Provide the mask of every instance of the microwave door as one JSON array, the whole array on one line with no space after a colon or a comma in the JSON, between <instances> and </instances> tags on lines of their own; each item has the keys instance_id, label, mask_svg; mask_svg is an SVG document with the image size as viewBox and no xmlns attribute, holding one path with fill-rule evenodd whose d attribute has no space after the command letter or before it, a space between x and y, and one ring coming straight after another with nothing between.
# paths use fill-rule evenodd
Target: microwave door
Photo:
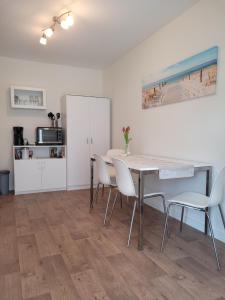
<instances>
[{"instance_id":1,"label":"microwave door","mask_svg":"<svg viewBox=\"0 0 225 300\"><path fill-rule=\"evenodd\" d=\"M39 130L39 143L42 144L43 144L43 131L41 130Z\"/></svg>"},{"instance_id":2,"label":"microwave door","mask_svg":"<svg viewBox=\"0 0 225 300\"><path fill-rule=\"evenodd\" d=\"M56 128L50 128L52 129L48 129L44 131L44 134L43 139L44 143L49 144L56 144L60 143L58 139L58 130L54 129Z\"/></svg>"}]
</instances>

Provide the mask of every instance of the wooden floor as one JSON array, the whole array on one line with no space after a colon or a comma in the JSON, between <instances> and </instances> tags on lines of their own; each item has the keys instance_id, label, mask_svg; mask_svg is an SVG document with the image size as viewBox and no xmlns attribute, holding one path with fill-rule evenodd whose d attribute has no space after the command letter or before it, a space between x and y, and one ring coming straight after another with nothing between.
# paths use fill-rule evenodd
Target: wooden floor
<instances>
[{"instance_id":1,"label":"wooden floor","mask_svg":"<svg viewBox=\"0 0 225 300\"><path fill-rule=\"evenodd\" d=\"M145 246L144 251L137 251L137 223L135 224L131 247L126 247L129 220L132 206L124 201L123 208L117 207L110 226L104 227L103 222L105 200L100 198L91 215L88 210L88 191L60 192L15 196L0 197L0 300L7 300L27 299L40 300L92 299L99 300L119 299L123 300L144 299L183 299L225 299L225 244L218 243L223 268L220 274L217 270L209 238L185 225L183 234L178 233L178 224L173 219L170 224L172 232L171 237L163 254L159 252L162 231L163 215L151 208L145 207Z\"/></svg>"}]
</instances>

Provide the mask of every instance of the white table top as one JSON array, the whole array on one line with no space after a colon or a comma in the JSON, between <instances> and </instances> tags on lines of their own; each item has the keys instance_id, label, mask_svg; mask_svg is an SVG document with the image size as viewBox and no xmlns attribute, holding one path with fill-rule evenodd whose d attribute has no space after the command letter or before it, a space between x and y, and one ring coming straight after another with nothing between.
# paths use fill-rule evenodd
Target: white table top
<instances>
[{"instance_id":1,"label":"white table top","mask_svg":"<svg viewBox=\"0 0 225 300\"><path fill-rule=\"evenodd\" d=\"M114 157L124 161L130 169L138 171L157 171L161 169L165 169L170 168L172 169L177 168L184 166L192 166L195 168L207 167L211 167L212 165L208 163L192 161L182 160L171 158L160 157L156 156L140 155L127 155L129 156L122 155L118 155ZM104 161L108 163L112 164L112 160L111 158L107 156L103 156Z\"/></svg>"}]
</instances>

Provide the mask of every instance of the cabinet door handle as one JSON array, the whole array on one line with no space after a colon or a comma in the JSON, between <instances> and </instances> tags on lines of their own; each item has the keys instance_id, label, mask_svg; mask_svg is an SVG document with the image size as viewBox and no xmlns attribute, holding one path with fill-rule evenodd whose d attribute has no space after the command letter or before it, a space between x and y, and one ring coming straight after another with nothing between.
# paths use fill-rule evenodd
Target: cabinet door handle
<instances>
[{"instance_id":1,"label":"cabinet door handle","mask_svg":"<svg viewBox=\"0 0 225 300\"><path fill-rule=\"evenodd\" d=\"M93 144L93 139L91 137L91 144Z\"/></svg>"},{"instance_id":2,"label":"cabinet door handle","mask_svg":"<svg viewBox=\"0 0 225 300\"><path fill-rule=\"evenodd\" d=\"M86 141L88 145L88 137L86 140Z\"/></svg>"}]
</instances>

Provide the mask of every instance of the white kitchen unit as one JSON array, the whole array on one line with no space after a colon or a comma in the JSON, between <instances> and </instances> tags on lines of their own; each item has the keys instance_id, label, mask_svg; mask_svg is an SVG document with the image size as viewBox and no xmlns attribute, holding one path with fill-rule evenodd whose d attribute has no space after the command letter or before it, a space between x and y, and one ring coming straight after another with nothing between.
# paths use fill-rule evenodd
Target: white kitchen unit
<instances>
[{"instance_id":1,"label":"white kitchen unit","mask_svg":"<svg viewBox=\"0 0 225 300\"><path fill-rule=\"evenodd\" d=\"M110 119L110 108L111 106L110 99L106 98L85 96L80 96L66 95L62 101L62 123L66 133L67 157L67 189L77 189L88 188L90 184L90 157L94 154L104 155L110 147L111 142Z\"/></svg>"},{"instance_id":2,"label":"white kitchen unit","mask_svg":"<svg viewBox=\"0 0 225 300\"><path fill-rule=\"evenodd\" d=\"M66 167L65 146L57 146L53 145L49 146L13 146L14 164L14 179L15 193L16 195L21 194L40 192L49 191L66 190ZM32 151L33 155L32 159L24 159L20 156L25 147L28 151ZM50 158L50 152L54 147L56 152L59 157L55 158Z\"/></svg>"}]
</instances>

